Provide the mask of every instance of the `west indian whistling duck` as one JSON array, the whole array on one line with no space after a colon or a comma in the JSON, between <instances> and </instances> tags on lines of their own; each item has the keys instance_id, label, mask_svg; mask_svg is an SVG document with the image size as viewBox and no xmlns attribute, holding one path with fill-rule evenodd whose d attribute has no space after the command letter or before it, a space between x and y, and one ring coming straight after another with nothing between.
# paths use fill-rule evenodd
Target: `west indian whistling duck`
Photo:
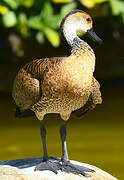
<instances>
[{"instance_id":1,"label":"west indian whistling duck","mask_svg":"<svg viewBox=\"0 0 124 180\"><path fill-rule=\"evenodd\" d=\"M73 164L69 161L67 150L66 141L66 124L72 112L77 116L81 116L85 113L91 109L95 108L96 104L101 104L102 100L100 90L100 86L98 82L94 77L93 74L95 66L95 56L94 52L90 46L83 40L78 37L77 32L82 32L83 35L87 34L95 41L101 44L102 40L97 36L93 30L92 25L93 24L91 16L85 12L81 10L71 10L63 19L60 27L62 35L71 47L71 55L67 57L56 57L40 59L31 61L22 68L21 68L16 77L14 83L12 95L17 106L17 110L16 115L21 117L21 114L24 114L29 111L35 113L36 117L41 121L40 126L41 134L43 145L43 162L38 165L35 170L44 170L48 169L56 173L58 169L65 171L72 172L76 172L85 175L85 171L93 171L87 168L82 169L81 167ZM49 113L59 113L63 122L60 129L61 140L62 142L62 155L61 162L51 162L48 156L46 144L46 132L45 127L43 123L44 116Z\"/></svg>"}]
</instances>

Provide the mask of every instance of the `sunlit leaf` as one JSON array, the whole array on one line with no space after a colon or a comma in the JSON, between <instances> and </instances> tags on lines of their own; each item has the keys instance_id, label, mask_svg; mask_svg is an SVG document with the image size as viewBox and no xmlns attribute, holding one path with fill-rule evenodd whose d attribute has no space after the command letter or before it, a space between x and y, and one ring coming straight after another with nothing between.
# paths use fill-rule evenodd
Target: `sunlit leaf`
<instances>
[{"instance_id":1,"label":"sunlit leaf","mask_svg":"<svg viewBox=\"0 0 124 180\"><path fill-rule=\"evenodd\" d=\"M120 8L117 0L110 0L111 10L112 8L112 14L114 15L118 15L120 12Z\"/></svg>"},{"instance_id":2,"label":"sunlit leaf","mask_svg":"<svg viewBox=\"0 0 124 180\"><path fill-rule=\"evenodd\" d=\"M19 5L19 0L4 0L4 2L5 2L13 9L17 9Z\"/></svg>"},{"instance_id":3,"label":"sunlit leaf","mask_svg":"<svg viewBox=\"0 0 124 180\"><path fill-rule=\"evenodd\" d=\"M9 11L8 7L0 5L0 14L4 15L5 14Z\"/></svg>"},{"instance_id":4,"label":"sunlit leaf","mask_svg":"<svg viewBox=\"0 0 124 180\"><path fill-rule=\"evenodd\" d=\"M48 18L43 19L44 24L49 27L53 29L55 29L59 28L59 26L61 19L62 19L60 14L56 14L58 15L52 15Z\"/></svg>"},{"instance_id":5,"label":"sunlit leaf","mask_svg":"<svg viewBox=\"0 0 124 180\"><path fill-rule=\"evenodd\" d=\"M83 36L83 32L81 31L77 31L76 35L77 33L77 36L82 37Z\"/></svg>"},{"instance_id":6,"label":"sunlit leaf","mask_svg":"<svg viewBox=\"0 0 124 180\"><path fill-rule=\"evenodd\" d=\"M117 15L118 15L122 12L123 14L124 10L124 2L119 0L110 0L110 5L112 12L112 14L116 16Z\"/></svg>"},{"instance_id":7,"label":"sunlit leaf","mask_svg":"<svg viewBox=\"0 0 124 180\"><path fill-rule=\"evenodd\" d=\"M27 17L25 13L24 12L20 12L22 13L19 13L18 18L19 23L25 25L23 24L27 24Z\"/></svg>"},{"instance_id":8,"label":"sunlit leaf","mask_svg":"<svg viewBox=\"0 0 124 180\"><path fill-rule=\"evenodd\" d=\"M28 30L27 23L27 17L25 13L23 12L22 12L18 14L18 25L20 29L21 34L25 37L27 37Z\"/></svg>"},{"instance_id":9,"label":"sunlit leaf","mask_svg":"<svg viewBox=\"0 0 124 180\"><path fill-rule=\"evenodd\" d=\"M41 11L41 16L43 21L45 25L50 27L53 28L54 28L54 24L56 27L56 19L54 19L55 15L53 13L53 8L50 2L48 1L47 0L44 4L44 5Z\"/></svg>"},{"instance_id":10,"label":"sunlit leaf","mask_svg":"<svg viewBox=\"0 0 124 180\"><path fill-rule=\"evenodd\" d=\"M76 8L77 4L74 2L67 4L62 6L61 11L61 13L62 17L66 15L67 13Z\"/></svg>"},{"instance_id":11,"label":"sunlit leaf","mask_svg":"<svg viewBox=\"0 0 124 180\"><path fill-rule=\"evenodd\" d=\"M97 4L102 3L107 1L109 0L80 0L81 3L88 8L92 8Z\"/></svg>"},{"instance_id":12,"label":"sunlit leaf","mask_svg":"<svg viewBox=\"0 0 124 180\"><path fill-rule=\"evenodd\" d=\"M58 15L54 15L51 19L51 22L53 23L49 24L49 28L50 27L54 29L58 29L60 25L60 23L62 19L61 14L56 14Z\"/></svg>"},{"instance_id":13,"label":"sunlit leaf","mask_svg":"<svg viewBox=\"0 0 124 180\"><path fill-rule=\"evenodd\" d=\"M38 16L33 16L29 18L28 22L28 26L32 28L37 30L41 30L44 26L41 21L41 18Z\"/></svg>"},{"instance_id":14,"label":"sunlit leaf","mask_svg":"<svg viewBox=\"0 0 124 180\"><path fill-rule=\"evenodd\" d=\"M28 8L32 7L33 3L34 5L34 0L20 0L20 3L24 6Z\"/></svg>"},{"instance_id":15,"label":"sunlit leaf","mask_svg":"<svg viewBox=\"0 0 124 180\"><path fill-rule=\"evenodd\" d=\"M42 32L40 31L36 33L36 39L40 44L44 43L44 36Z\"/></svg>"},{"instance_id":16,"label":"sunlit leaf","mask_svg":"<svg viewBox=\"0 0 124 180\"><path fill-rule=\"evenodd\" d=\"M48 1L47 0L44 4L43 8L42 9L42 17L45 18L49 18L52 14L53 16L53 8L50 2Z\"/></svg>"},{"instance_id":17,"label":"sunlit leaf","mask_svg":"<svg viewBox=\"0 0 124 180\"><path fill-rule=\"evenodd\" d=\"M58 47L60 43L60 40L58 32L55 31L49 28L46 28L45 27L44 32L48 40L54 47Z\"/></svg>"},{"instance_id":18,"label":"sunlit leaf","mask_svg":"<svg viewBox=\"0 0 124 180\"><path fill-rule=\"evenodd\" d=\"M3 15L2 19L3 17L3 22L4 26L8 28L11 27L15 26L17 22L16 16L14 12L12 11L10 11L4 15Z\"/></svg>"},{"instance_id":19,"label":"sunlit leaf","mask_svg":"<svg viewBox=\"0 0 124 180\"><path fill-rule=\"evenodd\" d=\"M53 29L57 29L59 26L61 18L61 15L59 13L55 14L53 10L53 8L51 2L47 1L46 3L45 1L43 8L42 7L40 18L41 16L42 21L44 24L44 25L49 27Z\"/></svg>"},{"instance_id":20,"label":"sunlit leaf","mask_svg":"<svg viewBox=\"0 0 124 180\"><path fill-rule=\"evenodd\" d=\"M50 2L48 0L44 5L43 9L42 10L42 18L45 25L50 27L54 29L56 29L57 28L59 23L58 24L59 19L59 15L58 14L54 14L53 8Z\"/></svg>"},{"instance_id":21,"label":"sunlit leaf","mask_svg":"<svg viewBox=\"0 0 124 180\"><path fill-rule=\"evenodd\" d=\"M51 0L55 3L68 3L72 1L74 0Z\"/></svg>"}]
</instances>

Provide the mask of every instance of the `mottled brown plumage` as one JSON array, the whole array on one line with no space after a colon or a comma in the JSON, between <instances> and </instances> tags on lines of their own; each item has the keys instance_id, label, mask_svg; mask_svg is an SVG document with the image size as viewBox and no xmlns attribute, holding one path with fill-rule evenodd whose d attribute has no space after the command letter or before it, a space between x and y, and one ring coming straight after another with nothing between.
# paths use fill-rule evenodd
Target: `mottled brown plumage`
<instances>
[{"instance_id":1,"label":"mottled brown plumage","mask_svg":"<svg viewBox=\"0 0 124 180\"><path fill-rule=\"evenodd\" d=\"M93 51L90 46L76 35L76 31L80 31L84 33L82 34L88 33L97 41L101 42L101 41L92 30L92 20L90 16L86 13L79 10L75 10L66 15L61 24L61 30L63 35L68 43L72 48L71 56L65 57L57 57L41 59L35 60L30 62L23 67L18 73L15 79L13 89L13 97L15 101L17 106L20 110L20 112L24 112L29 109L33 111L36 115L39 120L43 120L45 114L52 113L59 113L62 119L66 122L69 118L71 113L74 112L76 116L80 116L85 113L91 109L95 108L96 104L101 104L102 100L100 90L100 86L98 82L94 77L93 74L95 66L95 55ZM66 150L65 139L65 135L64 127L61 128L61 134L63 145L63 155L62 159L67 160L68 158ZM44 147L45 150L44 155L44 159L48 158L45 146ZM42 139L44 133L43 129L44 127L42 125ZM44 144L44 138L43 141Z\"/></svg>"},{"instance_id":2,"label":"mottled brown plumage","mask_svg":"<svg viewBox=\"0 0 124 180\"><path fill-rule=\"evenodd\" d=\"M68 119L72 111L76 110L80 108L85 105L89 98L90 94L92 94L92 102L94 106L101 103L101 95L99 89L99 84L93 76L94 67L95 63L95 57L93 52L88 45L87 46L80 48L74 52L68 57L60 58L50 58L35 60L25 65L19 72L15 80L13 90L13 96L15 101L17 105L20 109L22 111L29 109L33 110L36 114L41 121L46 113L58 113L66 120Z\"/></svg>"}]
</instances>

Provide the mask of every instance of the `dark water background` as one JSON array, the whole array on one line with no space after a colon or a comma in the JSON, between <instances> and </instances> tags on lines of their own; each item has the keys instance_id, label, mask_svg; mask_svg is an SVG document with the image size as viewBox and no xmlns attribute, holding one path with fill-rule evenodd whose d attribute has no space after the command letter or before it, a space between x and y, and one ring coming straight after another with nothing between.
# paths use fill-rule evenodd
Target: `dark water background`
<instances>
[{"instance_id":1,"label":"dark water background","mask_svg":"<svg viewBox=\"0 0 124 180\"><path fill-rule=\"evenodd\" d=\"M78 119L73 116L69 119L67 130L67 138L69 157L75 160L85 162L97 166L110 173L119 179L122 180L124 179L124 100L123 96L124 90L124 85L120 84L112 86L104 86L102 89L103 93L103 104L98 106L95 110L89 113L83 117ZM32 118L14 119L14 105L11 96L1 95L0 108L0 146L0 160L6 160L33 157L38 157L42 156L42 146L40 136L39 126L39 122L36 118ZM61 145L59 133L59 128L61 121L59 115L52 114L45 117L45 122L47 130L47 145L50 156L61 156Z\"/></svg>"}]
</instances>

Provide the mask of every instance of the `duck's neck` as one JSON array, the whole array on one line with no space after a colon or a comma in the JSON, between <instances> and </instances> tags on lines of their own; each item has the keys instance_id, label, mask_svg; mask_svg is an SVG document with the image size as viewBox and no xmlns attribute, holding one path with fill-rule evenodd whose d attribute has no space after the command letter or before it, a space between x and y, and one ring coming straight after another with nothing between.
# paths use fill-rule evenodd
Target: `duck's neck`
<instances>
[{"instance_id":1,"label":"duck's neck","mask_svg":"<svg viewBox=\"0 0 124 180\"><path fill-rule=\"evenodd\" d=\"M90 47L86 42L78 37L76 33L76 30L72 27L70 28L69 26L69 29L67 28L62 29L62 34L66 40L69 45L71 46L72 50L73 51L81 49L84 49L86 47Z\"/></svg>"},{"instance_id":2,"label":"duck's neck","mask_svg":"<svg viewBox=\"0 0 124 180\"><path fill-rule=\"evenodd\" d=\"M77 36L75 36L72 42L71 47L72 47L72 51L76 50L83 49L88 46L89 46L85 41L81 39Z\"/></svg>"}]
</instances>

